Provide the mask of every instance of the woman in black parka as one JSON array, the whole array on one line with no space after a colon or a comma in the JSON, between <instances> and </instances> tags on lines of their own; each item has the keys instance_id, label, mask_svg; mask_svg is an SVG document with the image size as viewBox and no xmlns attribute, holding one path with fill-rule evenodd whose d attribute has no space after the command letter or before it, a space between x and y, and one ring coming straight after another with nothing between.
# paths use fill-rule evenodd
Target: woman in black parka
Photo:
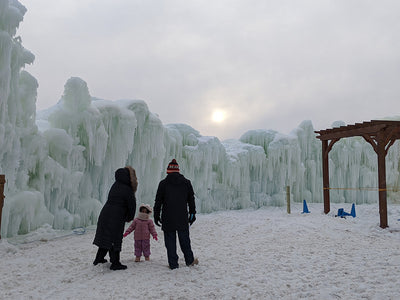
<instances>
[{"instance_id":1,"label":"woman in black parka","mask_svg":"<svg viewBox=\"0 0 400 300\"><path fill-rule=\"evenodd\" d=\"M95 265L107 262L105 258L108 251L109 253L111 263L110 270L117 270L126 269L128 266L120 264L120 254L125 223L134 220L136 205L135 191L136 193L138 183L135 171L132 167L128 166L127 167L118 169L115 173L115 182L112 186L108 195L108 199L100 213L97 225L96 234L93 243L94 244L99 247L96 257L93 263Z\"/></svg>"}]
</instances>

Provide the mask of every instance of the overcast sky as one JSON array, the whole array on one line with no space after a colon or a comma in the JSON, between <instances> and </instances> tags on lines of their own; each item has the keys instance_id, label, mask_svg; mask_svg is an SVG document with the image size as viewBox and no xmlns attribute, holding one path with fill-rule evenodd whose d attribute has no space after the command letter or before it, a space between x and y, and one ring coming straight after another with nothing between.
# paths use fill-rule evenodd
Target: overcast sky
<instances>
[{"instance_id":1,"label":"overcast sky","mask_svg":"<svg viewBox=\"0 0 400 300\"><path fill-rule=\"evenodd\" d=\"M127 99L142 99L148 104L150 111L157 114L163 123L185 123L196 129L203 135L217 136L221 139L237 138L250 129L273 129L287 134L304 120L311 120L316 130L329 128L334 121L341 120L349 124L368 120L400 115L400 0L291 0L56 0L19 0L28 10L17 34L21 35L23 46L36 55L35 63L26 69L39 81L37 109L44 109L57 103L63 93L64 85L68 78L76 76L86 81L92 96L108 100ZM224 120L215 123L212 118L214 110L222 111Z\"/></svg>"}]
</instances>

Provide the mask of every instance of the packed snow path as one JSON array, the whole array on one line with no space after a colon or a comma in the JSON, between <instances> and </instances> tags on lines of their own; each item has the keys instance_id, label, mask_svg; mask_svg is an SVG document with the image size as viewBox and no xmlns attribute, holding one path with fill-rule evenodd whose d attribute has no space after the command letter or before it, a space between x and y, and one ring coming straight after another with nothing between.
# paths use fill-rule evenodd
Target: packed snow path
<instances>
[{"instance_id":1,"label":"packed snow path","mask_svg":"<svg viewBox=\"0 0 400 300\"><path fill-rule=\"evenodd\" d=\"M334 213L340 207L350 210L349 204L332 206L332 214L324 215L322 204L309 204L310 214L301 214L301 205L292 206L292 214L288 215L285 208L267 208L263 209L219 212L199 216L191 229L192 247L200 262L199 266L189 267L184 266L183 256L179 250L181 269L168 270L162 231L158 228L159 242L151 241L152 253L150 262L135 263L133 253L133 234L124 240L121 261L129 266L126 271L110 271L108 263L96 266L91 265L98 247L92 245L94 229L82 235L74 235L47 241L44 232L41 241L13 246L14 239L0 241L1 274L0 299L302 299L400 299L400 206L389 206L389 228L383 230L379 226L378 205L367 205L357 206L357 218L334 218Z\"/></svg>"}]
</instances>

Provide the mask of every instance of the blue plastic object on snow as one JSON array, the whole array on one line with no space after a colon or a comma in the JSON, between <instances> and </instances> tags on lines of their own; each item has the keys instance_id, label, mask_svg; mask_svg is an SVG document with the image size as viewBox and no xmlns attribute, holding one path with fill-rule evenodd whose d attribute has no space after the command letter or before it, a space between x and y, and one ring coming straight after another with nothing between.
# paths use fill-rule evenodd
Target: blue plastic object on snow
<instances>
[{"instance_id":1,"label":"blue plastic object on snow","mask_svg":"<svg viewBox=\"0 0 400 300\"><path fill-rule=\"evenodd\" d=\"M340 217L345 218L347 216L352 216L354 218L356 217L355 206L354 202L352 205L351 212L349 213L345 212L343 208L339 208L338 211L338 212L337 216Z\"/></svg>"},{"instance_id":2,"label":"blue plastic object on snow","mask_svg":"<svg viewBox=\"0 0 400 300\"><path fill-rule=\"evenodd\" d=\"M301 213L310 213L307 206L306 200L303 200L303 212Z\"/></svg>"},{"instance_id":3,"label":"blue plastic object on snow","mask_svg":"<svg viewBox=\"0 0 400 300\"><path fill-rule=\"evenodd\" d=\"M355 205L353 202L351 211L350 215L353 216L354 219L356 216Z\"/></svg>"}]
</instances>

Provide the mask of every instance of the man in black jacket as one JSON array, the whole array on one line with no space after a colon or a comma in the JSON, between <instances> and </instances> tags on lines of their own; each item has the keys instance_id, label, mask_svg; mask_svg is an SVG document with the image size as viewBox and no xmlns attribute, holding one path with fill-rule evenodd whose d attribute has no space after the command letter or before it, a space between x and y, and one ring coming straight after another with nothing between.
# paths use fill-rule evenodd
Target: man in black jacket
<instances>
[{"instance_id":1,"label":"man in black jacket","mask_svg":"<svg viewBox=\"0 0 400 300\"><path fill-rule=\"evenodd\" d=\"M159 183L154 206L154 218L156 226L161 226L164 233L165 244L167 251L168 261L170 269L175 269L179 267L178 261L178 257L176 249L176 234L178 234L179 243L184 256L186 265L190 266L198 264L198 259L193 257L189 233L189 226L196 220L195 213L196 215L194 192L190 180L186 179L183 175L179 173L179 166L174 158L169 164L167 170L167 177Z\"/></svg>"}]
</instances>

